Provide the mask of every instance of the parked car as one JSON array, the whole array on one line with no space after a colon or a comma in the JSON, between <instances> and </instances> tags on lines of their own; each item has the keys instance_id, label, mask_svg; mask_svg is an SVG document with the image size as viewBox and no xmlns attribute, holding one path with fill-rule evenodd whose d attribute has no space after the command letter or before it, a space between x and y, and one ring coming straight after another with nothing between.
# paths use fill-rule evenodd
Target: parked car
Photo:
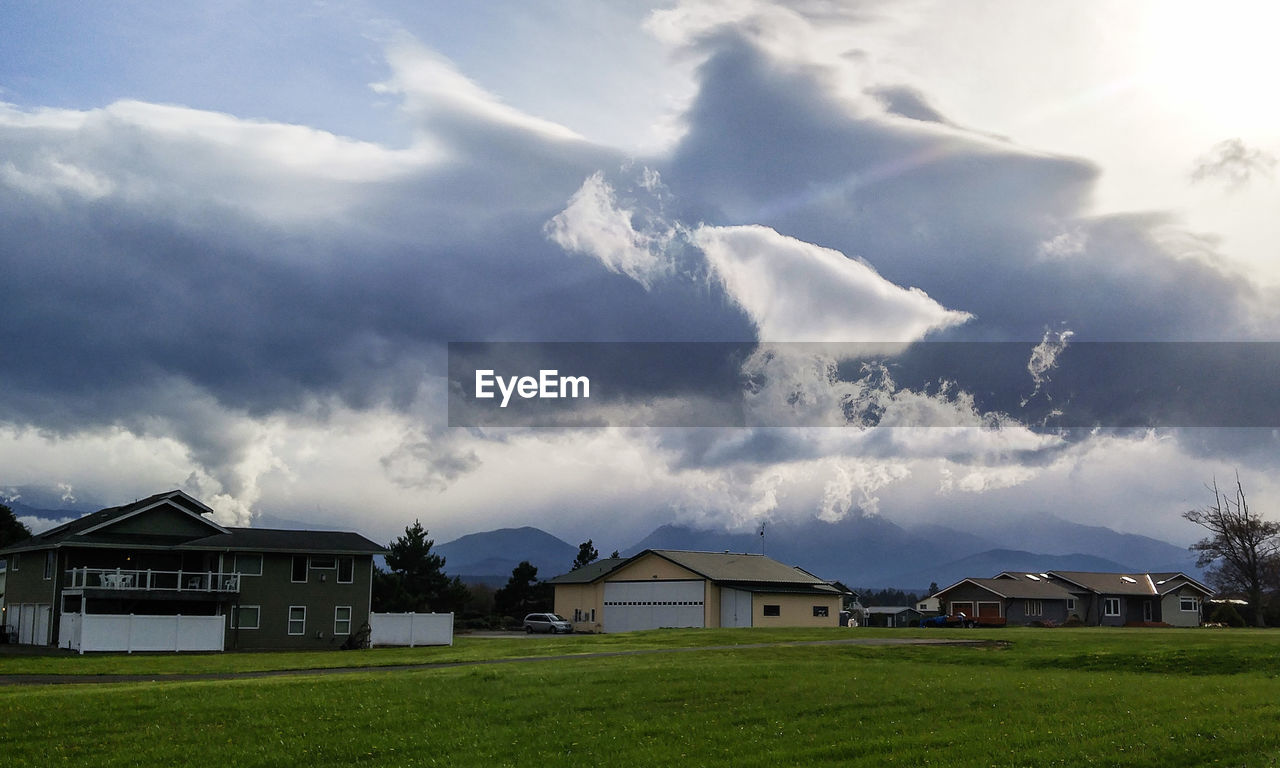
<instances>
[{"instance_id":1,"label":"parked car","mask_svg":"<svg viewBox=\"0 0 1280 768\"><path fill-rule=\"evenodd\" d=\"M533 613L526 616L523 622L523 627L527 633L541 632L552 633L569 633L573 632L572 625L566 619L554 613Z\"/></svg>"}]
</instances>

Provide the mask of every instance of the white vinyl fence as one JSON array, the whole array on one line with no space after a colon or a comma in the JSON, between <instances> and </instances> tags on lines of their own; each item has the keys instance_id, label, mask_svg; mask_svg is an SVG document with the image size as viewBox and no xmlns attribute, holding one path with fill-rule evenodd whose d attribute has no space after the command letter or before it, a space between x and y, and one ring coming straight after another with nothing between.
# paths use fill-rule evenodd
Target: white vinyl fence
<instances>
[{"instance_id":1,"label":"white vinyl fence","mask_svg":"<svg viewBox=\"0 0 1280 768\"><path fill-rule=\"evenodd\" d=\"M370 647L386 646L452 645L453 635L453 613L370 613L369 617L370 631Z\"/></svg>"},{"instance_id":2,"label":"white vinyl fence","mask_svg":"<svg viewBox=\"0 0 1280 768\"><path fill-rule=\"evenodd\" d=\"M172 616L85 614L62 614L59 630L59 646L83 652L93 651L223 651L225 638L225 616Z\"/></svg>"}]
</instances>

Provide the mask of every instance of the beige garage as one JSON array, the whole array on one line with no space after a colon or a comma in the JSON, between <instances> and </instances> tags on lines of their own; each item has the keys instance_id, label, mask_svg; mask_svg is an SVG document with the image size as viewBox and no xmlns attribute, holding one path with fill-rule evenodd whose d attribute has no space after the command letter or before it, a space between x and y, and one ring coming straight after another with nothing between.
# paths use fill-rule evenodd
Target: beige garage
<instances>
[{"instance_id":1,"label":"beige garage","mask_svg":"<svg viewBox=\"0 0 1280 768\"><path fill-rule=\"evenodd\" d=\"M683 627L838 626L844 591L806 571L757 554L671 550L646 550L632 557L605 559L549 580L555 589L555 611L573 622L577 631L614 632Z\"/></svg>"}]
</instances>

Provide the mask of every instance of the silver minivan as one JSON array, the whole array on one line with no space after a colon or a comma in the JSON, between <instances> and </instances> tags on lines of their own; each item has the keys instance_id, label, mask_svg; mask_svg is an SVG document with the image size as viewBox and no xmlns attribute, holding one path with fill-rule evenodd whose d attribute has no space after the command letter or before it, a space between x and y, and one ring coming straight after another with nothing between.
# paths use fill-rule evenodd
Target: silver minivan
<instances>
[{"instance_id":1,"label":"silver minivan","mask_svg":"<svg viewBox=\"0 0 1280 768\"><path fill-rule=\"evenodd\" d=\"M552 633L572 633L572 626L567 620L555 613L531 613L524 618L523 627L527 633L541 632Z\"/></svg>"}]
</instances>

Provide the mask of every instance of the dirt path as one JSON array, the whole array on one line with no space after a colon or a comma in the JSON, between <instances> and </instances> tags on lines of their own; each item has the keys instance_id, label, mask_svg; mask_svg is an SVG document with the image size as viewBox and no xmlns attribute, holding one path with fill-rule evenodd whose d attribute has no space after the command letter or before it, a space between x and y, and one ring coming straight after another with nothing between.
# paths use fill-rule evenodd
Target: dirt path
<instances>
[{"instance_id":1,"label":"dirt path","mask_svg":"<svg viewBox=\"0 0 1280 768\"><path fill-rule=\"evenodd\" d=\"M994 641L917 638L846 638L831 640L765 643L593 652L589 653L518 657L448 662L429 662L417 664L326 668L190 674L128 674L72 675L22 674L0 675L0 685L10 686L19 685L103 684L145 682L181 682L262 678L314 675L318 676L360 673L410 671L503 664L590 659L658 654L788 647L850 645L875 646L912 645L964 645L973 646L990 645Z\"/></svg>"}]
</instances>

